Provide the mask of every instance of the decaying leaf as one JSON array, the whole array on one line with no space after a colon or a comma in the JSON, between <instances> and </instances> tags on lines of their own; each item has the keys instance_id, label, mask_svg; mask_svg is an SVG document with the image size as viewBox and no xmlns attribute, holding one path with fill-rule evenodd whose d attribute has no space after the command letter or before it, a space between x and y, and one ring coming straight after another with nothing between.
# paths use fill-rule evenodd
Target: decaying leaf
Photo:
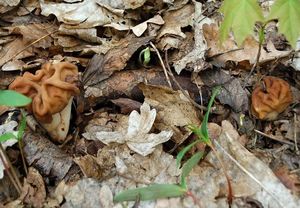
<instances>
[{"instance_id":1,"label":"decaying leaf","mask_svg":"<svg viewBox=\"0 0 300 208\"><path fill-rule=\"evenodd\" d=\"M29 206L40 208L44 207L44 203L46 199L46 191L44 182L42 177L37 170L31 167L27 176L25 179L20 198L23 202Z\"/></svg>"},{"instance_id":2,"label":"decaying leaf","mask_svg":"<svg viewBox=\"0 0 300 208\"><path fill-rule=\"evenodd\" d=\"M212 57L215 64L219 66L223 66L228 61L233 61L238 64L243 62L243 67L250 69L252 65L256 62L256 58L259 44L253 37L249 37L244 41L243 48L239 48L236 44L232 38L225 41L221 47L218 42L219 34L216 24L212 24L208 25L206 23L203 27L203 32L209 49L207 56ZM268 50L262 49L260 56L260 63L264 63L275 59L282 58L286 57L291 51L279 51L275 49L273 43L268 42L266 48Z\"/></svg>"},{"instance_id":3,"label":"decaying leaf","mask_svg":"<svg viewBox=\"0 0 300 208\"><path fill-rule=\"evenodd\" d=\"M118 47L113 48L106 53L105 56L101 55L95 55L92 59L83 76L83 79L86 85L94 85L111 76L113 72L122 70L126 66L128 61L136 50L137 50L143 45L147 44L153 37L132 38L128 37L128 38L122 41Z\"/></svg>"},{"instance_id":4,"label":"decaying leaf","mask_svg":"<svg viewBox=\"0 0 300 208\"><path fill-rule=\"evenodd\" d=\"M216 144L217 150L226 165L227 173L232 179L231 181L235 197L237 197L232 204L239 203L239 197L250 197L260 202L263 207L273 207L277 208L282 207L291 207L295 208L299 206L300 202L279 180L268 166L257 158L238 142L239 135L233 127L228 121L222 121L222 133L217 141L235 160L263 185L263 188L248 175L243 171L231 160L226 155L222 149ZM198 199L205 198L206 200L201 201L203 207L228 207L225 197L225 194L227 190L225 179L220 168L217 169L210 164L213 164L219 166L218 160L214 154L211 151L206 158L207 163L197 167L193 170L189 178L188 189L194 193ZM199 188L200 187L205 187L205 189Z\"/></svg>"},{"instance_id":5,"label":"decaying leaf","mask_svg":"<svg viewBox=\"0 0 300 208\"><path fill-rule=\"evenodd\" d=\"M175 70L178 74L186 67L191 69L196 72L197 72L201 71L204 67L205 64L204 59L205 54L207 49L207 45L203 34L203 30L202 28L204 24L208 24L212 23L212 20L202 15L202 4L198 2L194 2L195 5L194 10L195 10L193 22L194 32L194 42L195 40L194 46L192 51L188 51L186 55L178 60L174 62L173 67L174 65Z\"/></svg>"},{"instance_id":6,"label":"decaying leaf","mask_svg":"<svg viewBox=\"0 0 300 208\"><path fill-rule=\"evenodd\" d=\"M200 121L195 108L185 96L181 91L174 91L169 88L160 86L146 85L141 83L138 88L142 89L145 98L145 102L149 103L153 107L157 110L157 120L156 125L158 129L163 130L169 129L174 131L174 135L173 138L176 142L178 144L182 143L191 133L182 129L181 131L180 127L185 127L191 124L199 125Z\"/></svg>"},{"instance_id":7,"label":"decaying leaf","mask_svg":"<svg viewBox=\"0 0 300 208\"><path fill-rule=\"evenodd\" d=\"M66 27L71 28L91 28L97 26L102 26L107 25L113 23L117 25L123 26L129 29L130 24L126 25L122 23L128 21L113 13L106 8L99 5L96 0L84 0L79 2L69 3L62 3L48 2L41 0L40 2L42 13L43 15L47 16L51 14L55 15L59 21L64 23Z\"/></svg>"},{"instance_id":8,"label":"decaying leaf","mask_svg":"<svg viewBox=\"0 0 300 208\"><path fill-rule=\"evenodd\" d=\"M63 207L79 207L100 208L98 207L105 208L109 208L113 207L113 196L111 191L109 187L105 185L102 185L97 181L93 179L89 178L85 178L80 180L73 186L68 186L64 193L65 195L66 202L64 203Z\"/></svg>"},{"instance_id":9,"label":"decaying leaf","mask_svg":"<svg viewBox=\"0 0 300 208\"><path fill-rule=\"evenodd\" d=\"M145 156L153 152L155 146L164 142L168 141L171 137L173 133L172 131L162 131L157 134L151 133L149 134L155 119L156 115L156 110L154 109L150 110L150 106L145 101L140 109L141 111L141 115L136 111L131 112L129 116L128 124L128 128L121 131L107 132L104 131L96 133L96 137L103 143L108 144L112 142L121 143L126 143L130 149L144 156Z\"/></svg>"},{"instance_id":10,"label":"decaying leaf","mask_svg":"<svg viewBox=\"0 0 300 208\"><path fill-rule=\"evenodd\" d=\"M160 39L159 47L163 49L164 48L170 48L172 47L177 48L180 41L180 40L185 38L187 36L183 33L181 28L186 27L190 25L193 25L194 7L193 5L189 4L186 5L180 9L166 13L163 17L163 19L165 23L159 31L157 38Z\"/></svg>"},{"instance_id":11,"label":"decaying leaf","mask_svg":"<svg viewBox=\"0 0 300 208\"><path fill-rule=\"evenodd\" d=\"M236 78L230 76L226 71L217 69L219 70L210 69L212 70L207 70L201 73L200 74L201 79L204 83L206 85L211 87L218 86L218 85L222 86L221 91L217 97L221 103L226 104L232 107L232 109L236 112L246 112L248 109L249 100L248 97L247 92L246 90L242 88L240 80Z\"/></svg>"}]
</instances>

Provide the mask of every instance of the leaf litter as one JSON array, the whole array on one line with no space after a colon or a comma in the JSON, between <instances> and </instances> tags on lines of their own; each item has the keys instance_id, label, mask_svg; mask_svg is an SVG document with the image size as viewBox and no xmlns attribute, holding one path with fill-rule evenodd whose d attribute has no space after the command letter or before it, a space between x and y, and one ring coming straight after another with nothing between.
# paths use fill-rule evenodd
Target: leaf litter
<instances>
[{"instance_id":1,"label":"leaf litter","mask_svg":"<svg viewBox=\"0 0 300 208\"><path fill-rule=\"evenodd\" d=\"M194 168L187 178L188 194L181 197L142 201L117 203L113 201L115 196L125 190L144 187L155 184L179 184L181 171L176 166L176 154L196 139L189 129L189 125L200 125L214 86L222 85L209 118L208 130L220 157L224 160L233 188L233 207L247 207L252 205L266 207L299 207L299 159L297 155L299 143L299 93L300 85L298 40L295 53L282 36L276 34L276 26L280 32L287 33L281 22L287 15L281 14L279 24L273 23L266 31L266 40L261 51L259 63L256 63L258 48L257 34L253 30L237 35L236 26L239 22L232 13L226 21L233 22L233 32L220 46L219 34L224 35L219 11L220 1L208 1L204 3L193 1L165 0L161 1L129 0L120 1L92 0L75 1L71 0L52 1L48 0L11 0L0 3L1 24L0 33L0 88L6 90L15 77L28 70L33 73L49 62L54 63L66 61L76 64L80 72L77 84L81 91L72 104L72 115L68 137L62 144L52 143L43 128L36 123L32 115L27 115L28 127L22 140L23 146L22 151L10 140L1 144L23 184L20 196L15 190L4 168L0 165L0 206L11 207L124 207L228 207L226 181L216 157L204 144L198 144L188 152L183 162L199 151L205 151L204 158ZM262 91L267 90L263 78L271 76L285 80L293 93L292 104L287 107L272 121L257 120L251 109L251 94L257 86L262 86ZM9 122L13 109L1 106L0 129L16 133L18 117ZM270 99L276 102L282 91L276 82L271 83L277 93L270 92ZM144 66L142 52L148 46L150 50L150 62ZM296 40L299 27L295 26L288 35L287 40ZM270 9L270 4L262 3L264 16ZM29 168L28 175L22 164L22 154ZM256 64L259 71L249 75L249 71ZM263 112L267 108L261 102L258 108ZM241 45L243 37L251 33L256 37L249 36ZM227 16L226 4L221 11ZM277 5L284 4L282 0L276 0ZM256 16L261 17L260 11L255 11ZM166 73L172 80L167 80ZM174 76L170 75L169 67Z\"/></svg>"}]
</instances>

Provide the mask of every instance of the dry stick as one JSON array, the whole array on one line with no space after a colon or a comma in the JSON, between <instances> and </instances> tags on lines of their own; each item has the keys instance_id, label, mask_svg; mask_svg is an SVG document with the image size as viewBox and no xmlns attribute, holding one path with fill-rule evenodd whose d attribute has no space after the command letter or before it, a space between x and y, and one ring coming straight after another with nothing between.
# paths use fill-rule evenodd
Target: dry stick
<instances>
[{"instance_id":1,"label":"dry stick","mask_svg":"<svg viewBox=\"0 0 300 208\"><path fill-rule=\"evenodd\" d=\"M162 59L158 50L152 42L150 40L150 44L153 49L154 49L157 54L159 59L164 71L164 73L166 77L166 79L171 89L173 89L168 75L167 71Z\"/></svg>"},{"instance_id":2,"label":"dry stick","mask_svg":"<svg viewBox=\"0 0 300 208\"><path fill-rule=\"evenodd\" d=\"M246 78L244 84L243 83L243 88L245 88L247 84L249 79L253 73L256 68L256 66L257 68L259 64L259 60L261 53L262 44L260 41L259 45L258 52L257 54L255 63L252 67L250 72Z\"/></svg>"},{"instance_id":3,"label":"dry stick","mask_svg":"<svg viewBox=\"0 0 300 208\"><path fill-rule=\"evenodd\" d=\"M22 186L13 168L12 164L11 164L9 159L6 154L4 149L1 143L0 144L0 158L2 161L6 171L11 181L18 192L20 194L21 194ZM11 169L11 173L10 171Z\"/></svg>"},{"instance_id":4,"label":"dry stick","mask_svg":"<svg viewBox=\"0 0 300 208\"><path fill-rule=\"evenodd\" d=\"M219 162L221 166L221 168L225 176L227 182L228 190L228 194L227 199L230 206L231 208L233 197L233 192L231 184L229 175L226 173L228 173L227 169L224 164L222 159L220 157L218 153L213 144L212 142L209 146L210 146L210 147L213 151Z\"/></svg>"},{"instance_id":5,"label":"dry stick","mask_svg":"<svg viewBox=\"0 0 300 208\"><path fill-rule=\"evenodd\" d=\"M192 99L190 97L188 93L184 90L176 79L171 70L169 65L168 58L168 54L166 49L165 53L166 65L167 70L168 68L168 73L171 77L174 82L181 91L186 98L197 108L201 110L203 110L207 111L207 108L204 106L202 106L197 103Z\"/></svg>"},{"instance_id":6,"label":"dry stick","mask_svg":"<svg viewBox=\"0 0 300 208\"><path fill-rule=\"evenodd\" d=\"M291 142L283 140L271 135L266 134L258 130L254 129L255 132L261 135L276 141L286 144L293 146L295 146L295 144Z\"/></svg>"},{"instance_id":7,"label":"dry stick","mask_svg":"<svg viewBox=\"0 0 300 208\"><path fill-rule=\"evenodd\" d=\"M294 138L294 142L296 154L300 155L299 154L299 151L297 143L297 130L296 132L297 126L297 116L295 112L294 115L294 132L293 136Z\"/></svg>"},{"instance_id":8,"label":"dry stick","mask_svg":"<svg viewBox=\"0 0 300 208\"><path fill-rule=\"evenodd\" d=\"M23 165L24 169L26 175L28 175L28 169L25 161L23 147L23 143L21 139L19 139L18 143L21 155Z\"/></svg>"},{"instance_id":9,"label":"dry stick","mask_svg":"<svg viewBox=\"0 0 300 208\"><path fill-rule=\"evenodd\" d=\"M261 182L251 173L245 168L234 158L215 140L213 140L216 145L217 146L223 151L228 158L232 161L245 173L252 179L268 193L280 206L280 207L284 208L284 207L281 203L277 198L277 197L273 192L269 191L267 187ZM226 137L231 140L233 140L230 135L226 132L225 133Z\"/></svg>"},{"instance_id":10,"label":"dry stick","mask_svg":"<svg viewBox=\"0 0 300 208\"><path fill-rule=\"evenodd\" d=\"M10 61L20 54L21 53L26 50L33 45L38 42L42 40L50 35L54 34L55 33L59 31L57 30L56 30L52 32L43 36L36 40L31 43L18 52L13 56L7 60L2 64L4 64Z\"/></svg>"}]
</instances>

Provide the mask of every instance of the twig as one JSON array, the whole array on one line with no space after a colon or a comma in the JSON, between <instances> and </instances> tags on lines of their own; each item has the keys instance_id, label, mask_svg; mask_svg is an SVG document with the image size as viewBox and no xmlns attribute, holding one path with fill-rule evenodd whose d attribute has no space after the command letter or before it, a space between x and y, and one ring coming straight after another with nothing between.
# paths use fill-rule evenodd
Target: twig
<instances>
[{"instance_id":1,"label":"twig","mask_svg":"<svg viewBox=\"0 0 300 208\"><path fill-rule=\"evenodd\" d=\"M186 98L197 108L201 110L203 110L207 111L207 108L204 106L200 105L194 101L194 100L190 98L189 94L184 90L176 79L171 70L170 67L168 60L168 56L167 49L165 52L166 66L169 74L174 82L181 91Z\"/></svg>"},{"instance_id":2,"label":"twig","mask_svg":"<svg viewBox=\"0 0 300 208\"><path fill-rule=\"evenodd\" d=\"M150 41L150 44L153 49L154 49L157 54L161 64L164 71L164 73L166 77L166 79L168 83L170 88L173 89L168 75L166 68L162 59L158 50L154 44Z\"/></svg>"},{"instance_id":3,"label":"twig","mask_svg":"<svg viewBox=\"0 0 300 208\"><path fill-rule=\"evenodd\" d=\"M284 140L278 138L272 135L269 135L262 132L258 130L254 129L255 132L261 135L276 141L286 144L293 146L295 146L295 144L291 142Z\"/></svg>"},{"instance_id":4,"label":"twig","mask_svg":"<svg viewBox=\"0 0 300 208\"><path fill-rule=\"evenodd\" d=\"M297 128L297 116L295 112L294 117L294 135L293 133L294 140L295 150L297 155L299 155L299 151L297 143L297 130L296 132Z\"/></svg>"},{"instance_id":5,"label":"twig","mask_svg":"<svg viewBox=\"0 0 300 208\"><path fill-rule=\"evenodd\" d=\"M262 43L259 43L258 54L257 52L256 60L253 66L252 67L250 72L245 79L243 86L243 90L245 88L248 83L249 78L250 78L254 71L255 71L256 67L258 67L259 63L260 54L261 54Z\"/></svg>"},{"instance_id":6,"label":"twig","mask_svg":"<svg viewBox=\"0 0 300 208\"><path fill-rule=\"evenodd\" d=\"M12 183L18 192L20 194L21 194L22 188L21 182L20 182L18 177L17 176L9 159L5 152L5 151L1 143L0 144L0 160L2 160L3 164L8 175Z\"/></svg>"},{"instance_id":7,"label":"twig","mask_svg":"<svg viewBox=\"0 0 300 208\"><path fill-rule=\"evenodd\" d=\"M284 208L284 207L281 203L277 198L277 197L273 192L269 191L267 187L261 182L251 173L245 168L234 158L215 140L213 140L216 145L217 146L223 151L228 158L232 161L245 173L252 179L268 193L280 206L280 207ZM225 133L226 137L231 140L233 140L230 135L226 132Z\"/></svg>"}]
</instances>

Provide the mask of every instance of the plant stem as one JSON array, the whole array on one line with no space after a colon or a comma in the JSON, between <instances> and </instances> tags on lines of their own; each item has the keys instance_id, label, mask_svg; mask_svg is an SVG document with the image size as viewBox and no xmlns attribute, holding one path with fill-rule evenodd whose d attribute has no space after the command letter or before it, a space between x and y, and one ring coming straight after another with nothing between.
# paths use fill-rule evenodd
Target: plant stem
<instances>
[{"instance_id":1,"label":"plant stem","mask_svg":"<svg viewBox=\"0 0 300 208\"><path fill-rule=\"evenodd\" d=\"M255 70L256 69L258 69L260 56L261 56L261 51L262 45L264 41L265 37L264 36L264 32L266 25L267 24L263 24L260 28L258 32L259 34L259 43L258 50L255 63L254 64L252 67L250 72L246 78L244 83L243 88L245 88L248 83L248 81L251 76Z\"/></svg>"},{"instance_id":2,"label":"plant stem","mask_svg":"<svg viewBox=\"0 0 300 208\"><path fill-rule=\"evenodd\" d=\"M9 159L5 152L5 151L1 143L0 144L0 158L2 161L5 169L12 183L18 192L20 194L21 194L22 186L20 181Z\"/></svg>"},{"instance_id":3,"label":"plant stem","mask_svg":"<svg viewBox=\"0 0 300 208\"><path fill-rule=\"evenodd\" d=\"M224 164L222 159L220 157L217 151L212 143L209 144L210 147L213 151L219 162L221 166L221 168L226 178L227 182L228 190L228 194L227 198L229 206L231 207L233 199L233 193L231 184L230 179L230 177L228 175L227 170Z\"/></svg>"}]
</instances>

